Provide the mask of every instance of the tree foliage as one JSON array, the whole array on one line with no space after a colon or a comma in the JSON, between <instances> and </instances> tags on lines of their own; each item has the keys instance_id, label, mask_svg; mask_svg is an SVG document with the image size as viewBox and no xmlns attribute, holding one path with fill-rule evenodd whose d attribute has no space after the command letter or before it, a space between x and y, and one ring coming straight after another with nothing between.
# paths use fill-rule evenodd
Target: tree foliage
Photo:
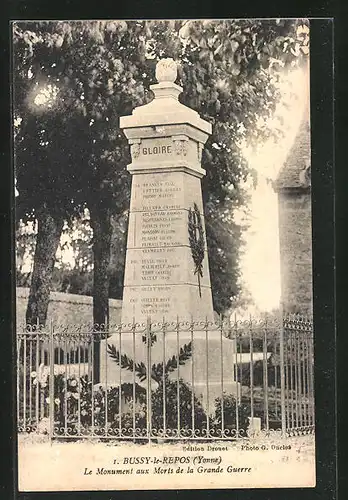
<instances>
[{"instance_id":1,"label":"tree foliage","mask_svg":"<svg viewBox=\"0 0 348 500\"><path fill-rule=\"evenodd\" d=\"M243 227L234 218L235 209L247 206L249 200L242 184L252 175L242 154L241 143L255 144L267 138L272 132L267 126L267 118L271 116L278 100L277 79L280 72L301 62L308 52L308 35L304 20L261 20L135 21L17 22L14 28L15 64L15 116L22 119L16 138L16 172L19 195L17 206L22 217L36 217L38 209L52 207L67 219L87 206L90 210L94 237L94 274L103 289L94 288L94 295L103 298L101 309L105 308L105 294L109 287L101 284L110 277L111 216L123 213L129 204L130 178L125 168L130 159L126 140L119 126L119 117L130 113L135 107L151 100L150 84L154 83L154 66L159 57L173 57L179 64L178 83L184 87L180 100L213 124L213 132L203 153L202 163L207 173L203 181L203 193L214 305L218 312L226 311L239 291L239 257L241 252ZM37 94L47 90L50 84L52 98L45 101L45 105L37 105Z\"/></svg>"}]
</instances>

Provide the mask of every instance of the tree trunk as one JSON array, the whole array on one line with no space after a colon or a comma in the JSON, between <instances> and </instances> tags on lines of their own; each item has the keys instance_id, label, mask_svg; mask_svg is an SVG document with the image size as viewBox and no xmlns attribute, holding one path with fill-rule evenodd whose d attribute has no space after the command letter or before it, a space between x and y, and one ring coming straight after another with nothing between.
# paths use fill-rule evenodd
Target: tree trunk
<instances>
[{"instance_id":1,"label":"tree trunk","mask_svg":"<svg viewBox=\"0 0 348 500\"><path fill-rule=\"evenodd\" d=\"M26 323L30 325L46 323L51 284L53 270L55 263L55 258L63 227L64 221L63 217L54 216L47 211L43 211L38 214L38 231L37 233L32 276L29 296L26 314Z\"/></svg>"},{"instance_id":2,"label":"tree trunk","mask_svg":"<svg viewBox=\"0 0 348 500\"><path fill-rule=\"evenodd\" d=\"M90 208L91 226L93 230L93 252L94 270L93 293L93 322L99 326L109 322L109 275L110 257L111 237L112 231L110 210L106 209Z\"/></svg>"},{"instance_id":3,"label":"tree trunk","mask_svg":"<svg viewBox=\"0 0 348 500\"><path fill-rule=\"evenodd\" d=\"M93 292L93 320L99 331L103 331L105 327L109 322L109 284L110 278L109 274L110 258L111 237L112 231L110 210L106 208L94 207L90 208L91 225L93 232L93 251L94 269ZM94 383L100 383L100 337L96 336L94 340L94 356L93 363Z\"/></svg>"},{"instance_id":4,"label":"tree trunk","mask_svg":"<svg viewBox=\"0 0 348 500\"><path fill-rule=\"evenodd\" d=\"M124 280L125 261L126 253L128 218L125 214L113 214L111 217L112 234L111 239L110 272L110 288L109 286L110 297L117 299L122 299Z\"/></svg>"}]
</instances>

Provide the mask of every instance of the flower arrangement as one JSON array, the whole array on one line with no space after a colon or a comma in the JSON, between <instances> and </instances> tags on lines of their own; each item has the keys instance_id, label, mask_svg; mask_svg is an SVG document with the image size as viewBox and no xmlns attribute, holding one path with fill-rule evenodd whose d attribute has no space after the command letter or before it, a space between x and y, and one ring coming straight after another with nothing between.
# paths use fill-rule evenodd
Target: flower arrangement
<instances>
[{"instance_id":1,"label":"flower arrangement","mask_svg":"<svg viewBox=\"0 0 348 500\"><path fill-rule=\"evenodd\" d=\"M237 403L234 397L230 395L224 395L222 402L219 397L215 402L215 411L213 415L207 416L200 402L194 394L191 387L181 379L178 381L170 380L167 373L159 383L157 389L152 392L150 402L148 401L146 390L139 385L123 384L121 388L117 387L111 387L106 390L100 385L93 386L91 381L86 374L79 378L74 375L67 377L61 373L54 376L54 392L52 402L54 406L54 422L55 434L83 435L88 436L91 432L99 436L112 435L118 436L135 434L141 437L150 423L151 429L159 435L166 429L170 432L179 428L184 433L188 435L195 429L198 434L208 427L213 435L218 436L221 431L223 421L225 431L229 432L236 428L236 415ZM246 432L250 413L250 402L244 401L238 405L239 419L239 429ZM46 405L50 405L49 388L49 375L40 378L37 373L32 372L31 379L33 384L43 384ZM149 423L147 412L149 402L151 407L151 418Z\"/></svg>"}]
</instances>

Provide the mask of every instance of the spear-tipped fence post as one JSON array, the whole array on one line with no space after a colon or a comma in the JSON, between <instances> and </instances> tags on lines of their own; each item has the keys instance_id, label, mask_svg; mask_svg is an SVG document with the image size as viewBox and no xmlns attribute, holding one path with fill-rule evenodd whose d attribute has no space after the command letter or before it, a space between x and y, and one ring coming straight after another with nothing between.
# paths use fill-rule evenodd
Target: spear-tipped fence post
<instances>
[{"instance_id":1,"label":"spear-tipped fence post","mask_svg":"<svg viewBox=\"0 0 348 500\"><path fill-rule=\"evenodd\" d=\"M285 377L284 362L285 364L284 355L284 322L282 317L280 322L279 339L279 343L280 365L280 378L281 400L281 432L282 438L286 438L286 414L285 391Z\"/></svg>"},{"instance_id":2,"label":"spear-tipped fence post","mask_svg":"<svg viewBox=\"0 0 348 500\"><path fill-rule=\"evenodd\" d=\"M50 322L49 333L49 351L50 355L49 356L50 369L49 384L49 434L50 444L52 445L54 430L54 334L53 321L51 318Z\"/></svg>"}]
</instances>

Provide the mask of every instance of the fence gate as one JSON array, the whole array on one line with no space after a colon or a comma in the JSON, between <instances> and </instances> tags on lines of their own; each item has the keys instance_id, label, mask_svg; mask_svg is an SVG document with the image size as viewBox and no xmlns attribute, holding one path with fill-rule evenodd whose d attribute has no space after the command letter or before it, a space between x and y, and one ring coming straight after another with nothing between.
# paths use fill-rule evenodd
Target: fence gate
<instances>
[{"instance_id":1,"label":"fence gate","mask_svg":"<svg viewBox=\"0 0 348 500\"><path fill-rule=\"evenodd\" d=\"M48 433L52 439L90 438L131 440L141 442L152 440L225 440L246 439L259 434L265 435L278 434L283 437L314 432L313 328L311 319L296 315L281 319L267 317L242 321L237 319L201 322L151 323L150 318L145 324L62 327L53 324L19 329L17 336L17 410L18 432Z\"/></svg>"}]
</instances>

